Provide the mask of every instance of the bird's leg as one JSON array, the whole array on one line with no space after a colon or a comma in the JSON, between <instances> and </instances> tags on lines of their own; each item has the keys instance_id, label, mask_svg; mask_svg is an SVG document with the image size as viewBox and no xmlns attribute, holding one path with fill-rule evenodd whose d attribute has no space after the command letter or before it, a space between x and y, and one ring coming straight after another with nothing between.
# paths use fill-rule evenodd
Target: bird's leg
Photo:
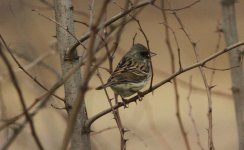
<instances>
[{"instance_id":1,"label":"bird's leg","mask_svg":"<svg viewBox=\"0 0 244 150\"><path fill-rule=\"evenodd\" d=\"M122 100L122 104L124 105L124 108L128 108L128 105L126 105L127 100L122 97L121 96Z\"/></svg>"},{"instance_id":2,"label":"bird's leg","mask_svg":"<svg viewBox=\"0 0 244 150\"><path fill-rule=\"evenodd\" d=\"M142 101L143 96L144 96L142 92L138 91L137 93L138 97L138 100L141 101Z\"/></svg>"}]
</instances>

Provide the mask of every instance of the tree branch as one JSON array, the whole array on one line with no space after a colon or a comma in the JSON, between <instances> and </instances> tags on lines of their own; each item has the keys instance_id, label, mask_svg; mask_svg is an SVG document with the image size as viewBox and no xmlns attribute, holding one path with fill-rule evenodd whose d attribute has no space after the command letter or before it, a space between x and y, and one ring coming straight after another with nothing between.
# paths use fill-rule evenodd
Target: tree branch
<instances>
[{"instance_id":1,"label":"tree branch","mask_svg":"<svg viewBox=\"0 0 244 150\"><path fill-rule=\"evenodd\" d=\"M196 68L200 66L203 66L208 62L223 54L236 48L244 45L244 42L239 42L237 43L232 45L228 47L227 47L221 51L218 52L213 54L206 58L201 61L198 62L194 64L184 68L181 70L174 73L170 76L168 77L164 80L156 84L150 89L148 89L143 92L142 92L140 96L144 97L146 95L156 89L160 87L166 83L170 82L171 80L177 76L178 76L183 73ZM85 126L88 128L98 119L103 116L111 112L112 110L112 108L109 108L95 115L86 121L86 122ZM138 98L138 96L134 96L126 101L126 104L128 104L137 100ZM122 104L120 103L114 106L113 105L113 109L117 109L125 105Z\"/></svg>"}]
</instances>

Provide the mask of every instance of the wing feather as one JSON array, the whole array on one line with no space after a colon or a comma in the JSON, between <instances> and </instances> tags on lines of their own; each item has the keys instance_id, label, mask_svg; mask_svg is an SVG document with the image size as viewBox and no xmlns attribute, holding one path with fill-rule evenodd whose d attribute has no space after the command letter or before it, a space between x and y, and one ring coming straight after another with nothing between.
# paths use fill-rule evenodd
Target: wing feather
<instances>
[{"instance_id":1,"label":"wing feather","mask_svg":"<svg viewBox=\"0 0 244 150\"><path fill-rule=\"evenodd\" d=\"M147 63L143 63L135 61L132 58L128 57L124 57L120 62L114 71L111 75L111 76L108 80L108 86L115 84L119 84L128 82L137 83L147 80L150 75L149 72L149 67Z\"/></svg>"}]
</instances>

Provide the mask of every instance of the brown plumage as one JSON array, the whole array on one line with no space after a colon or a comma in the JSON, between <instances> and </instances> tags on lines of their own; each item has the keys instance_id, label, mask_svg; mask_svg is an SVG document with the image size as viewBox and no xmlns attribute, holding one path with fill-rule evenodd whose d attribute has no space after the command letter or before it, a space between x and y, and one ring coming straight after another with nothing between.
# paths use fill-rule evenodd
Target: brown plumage
<instances>
[{"instance_id":1,"label":"brown plumage","mask_svg":"<svg viewBox=\"0 0 244 150\"><path fill-rule=\"evenodd\" d=\"M95 89L100 90L107 87L111 87L115 93L119 94L122 97L127 97L137 92L144 87L146 83L151 76L150 57L151 57L150 52L146 47L141 44L136 44L132 46L132 47L124 56L119 63L116 68L111 75L106 84L100 86Z\"/></svg>"}]
</instances>

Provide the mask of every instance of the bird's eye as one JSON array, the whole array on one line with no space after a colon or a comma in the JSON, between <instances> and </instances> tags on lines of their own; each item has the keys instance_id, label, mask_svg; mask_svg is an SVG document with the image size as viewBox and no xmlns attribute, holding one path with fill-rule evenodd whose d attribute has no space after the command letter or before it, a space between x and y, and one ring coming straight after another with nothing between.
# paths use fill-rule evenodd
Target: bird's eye
<instances>
[{"instance_id":1,"label":"bird's eye","mask_svg":"<svg viewBox=\"0 0 244 150\"><path fill-rule=\"evenodd\" d=\"M141 55L145 57L149 57L149 52L147 51L143 52L141 52Z\"/></svg>"}]
</instances>

